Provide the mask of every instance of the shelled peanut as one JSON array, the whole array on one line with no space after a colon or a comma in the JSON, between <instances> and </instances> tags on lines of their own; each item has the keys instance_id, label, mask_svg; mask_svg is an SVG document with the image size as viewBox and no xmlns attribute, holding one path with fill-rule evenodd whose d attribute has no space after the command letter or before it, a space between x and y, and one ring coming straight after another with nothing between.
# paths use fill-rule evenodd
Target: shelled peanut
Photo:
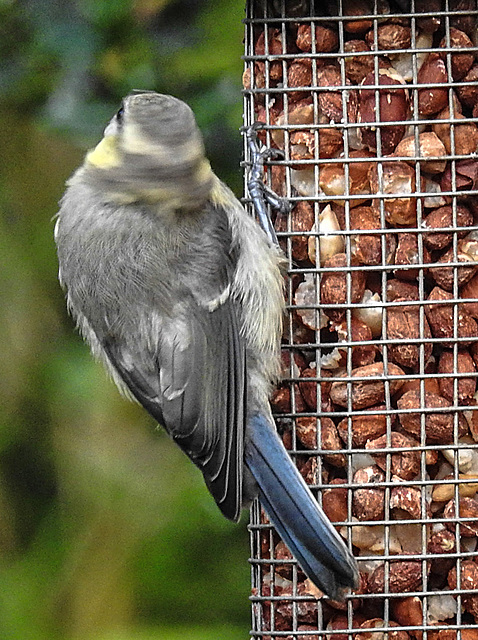
<instances>
[{"instance_id":1,"label":"shelled peanut","mask_svg":"<svg viewBox=\"0 0 478 640\"><path fill-rule=\"evenodd\" d=\"M261 139L284 152L284 161L271 169L271 185L286 196L286 171L294 206L289 219L282 216L275 221L282 248L290 254L294 268L288 283L293 309L284 333L284 382L273 395L272 403L285 443L296 449L299 469L311 483L323 485L322 502L324 510L359 557L362 583L353 604L357 640L385 627L383 598L360 600L360 594L402 593L405 597L393 600L388 626L413 627L393 635L421 640L422 632L412 628L427 625L434 640L454 638L458 600L440 592L457 588L457 549L474 551L478 544L478 399L478 201L478 88L477 17L475 0L447 0L447 12L441 0L414 0L415 18L400 15L404 2L342 0L343 19L301 20L264 26L255 43L255 54L269 56L254 63L244 77L245 88L253 91L256 118L271 128ZM264 556L284 560L284 564L264 568L263 596L274 582L274 594L292 598L292 577L278 537ZM318 609L312 600L296 611L298 631L313 632ZM465 561L457 589L478 590L477 563ZM324 610L327 630L343 629L342 604L329 602ZM465 621L478 623L478 596L472 592L462 598ZM293 616L290 602L275 615L275 630L287 632ZM299 570L299 595L320 596ZM425 588L437 590L424 607L421 597L405 595ZM467 630L467 640L478 640L477 630ZM420 560L426 552L438 558Z\"/></svg>"}]
</instances>

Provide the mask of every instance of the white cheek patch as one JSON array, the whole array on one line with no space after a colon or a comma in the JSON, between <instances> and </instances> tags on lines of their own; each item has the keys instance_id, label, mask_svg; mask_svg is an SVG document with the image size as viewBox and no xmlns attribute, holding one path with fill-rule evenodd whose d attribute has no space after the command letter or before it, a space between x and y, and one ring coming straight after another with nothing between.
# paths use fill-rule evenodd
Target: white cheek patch
<instances>
[{"instance_id":1,"label":"white cheek patch","mask_svg":"<svg viewBox=\"0 0 478 640\"><path fill-rule=\"evenodd\" d=\"M122 130L121 144L122 148L126 153L144 155L152 155L156 156L158 151L162 151L161 147L152 143L152 141L147 139L142 133L140 127L133 122L127 122Z\"/></svg>"}]
</instances>

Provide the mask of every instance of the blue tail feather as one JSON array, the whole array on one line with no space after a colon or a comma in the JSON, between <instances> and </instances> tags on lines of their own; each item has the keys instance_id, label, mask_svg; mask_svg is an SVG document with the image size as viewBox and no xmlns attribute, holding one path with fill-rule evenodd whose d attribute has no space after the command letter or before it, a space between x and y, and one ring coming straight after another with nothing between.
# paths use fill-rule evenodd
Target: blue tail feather
<instances>
[{"instance_id":1,"label":"blue tail feather","mask_svg":"<svg viewBox=\"0 0 478 640\"><path fill-rule=\"evenodd\" d=\"M342 598L342 589L357 586L358 574L355 560L313 497L305 482L288 455L272 424L264 415L254 414L250 420L246 439L245 460L259 487L261 501L272 522L308 577L323 591L333 598Z\"/></svg>"}]
</instances>

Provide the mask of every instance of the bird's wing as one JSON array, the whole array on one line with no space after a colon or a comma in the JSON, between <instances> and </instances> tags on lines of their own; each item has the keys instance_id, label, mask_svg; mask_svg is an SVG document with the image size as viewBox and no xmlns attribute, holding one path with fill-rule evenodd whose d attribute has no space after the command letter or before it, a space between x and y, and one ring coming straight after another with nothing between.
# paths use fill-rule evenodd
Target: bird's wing
<instances>
[{"instance_id":1,"label":"bird's wing","mask_svg":"<svg viewBox=\"0 0 478 640\"><path fill-rule=\"evenodd\" d=\"M174 316L156 315L152 321L157 340L146 353L141 348L110 336L102 340L102 345L111 363L133 395L166 429L172 437L202 471L207 485L223 514L229 519L236 520L240 517L242 493L246 382L245 367L245 345L240 333L238 314L234 301L228 295L216 305L201 305L191 297L182 301Z\"/></svg>"}]
</instances>

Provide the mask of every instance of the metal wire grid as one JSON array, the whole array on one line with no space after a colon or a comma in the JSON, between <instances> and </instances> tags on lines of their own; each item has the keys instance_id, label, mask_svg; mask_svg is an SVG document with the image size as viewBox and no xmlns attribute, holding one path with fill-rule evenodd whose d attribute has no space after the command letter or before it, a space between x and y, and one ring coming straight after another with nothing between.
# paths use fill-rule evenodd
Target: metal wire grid
<instances>
[{"instance_id":1,"label":"metal wire grid","mask_svg":"<svg viewBox=\"0 0 478 640\"><path fill-rule=\"evenodd\" d=\"M432 492L438 487L452 487L453 498L458 505L462 485L475 485L475 477L462 478L462 456L478 454L474 439L461 440L461 421L464 415L475 438L476 405L461 403L458 383L477 376L476 371L460 372L458 358L463 346L471 350L478 339L478 330L467 336L462 334L462 301L459 284L459 233L478 231L478 227L458 225L458 206L466 196L472 199L477 182L463 186L456 164L477 156L457 153L455 142L458 124L478 121L469 114L461 120L454 101L455 90L470 83L452 81L451 29L457 18L478 17L478 7L443 0L440 11L416 11L415 2L392 4L388 19L409 20L412 43L400 53L411 54L411 77L407 83L410 111L405 118L381 123L380 59L392 52L379 49L378 31L386 5L379 0L371 3L369 14L356 17L371 20L372 48L356 56L373 59L373 81L366 87L374 92L377 117L375 127L376 149L369 158L355 156L351 143L358 129L371 126L351 119L348 108L351 88L345 73L345 43L352 38L343 25L350 20L345 0L331 3L327 10L320 1L248 1L245 24L244 122L265 121L264 143L269 147L280 146L285 158L270 162L269 184L293 203L306 202L312 207L314 227L294 229L292 218L275 224L288 260L287 319L283 345L285 378L274 400L279 431L301 471L325 507L327 493L347 514L335 523L360 560L361 572L367 576L359 593L350 596L342 607L319 597L292 560L256 502L251 512L252 637L310 640L327 636L344 638L363 634L392 632L401 640L432 635L434 640L478 633L473 604L478 585L469 581L469 567L462 563L476 558L476 537L463 537L464 522L478 531L478 514L452 514L433 507ZM424 118L417 109L420 88L447 88L449 114L441 123L450 127L450 148L445 157L449 171L449 187L439 194L451 205L452 254L446 264L451 270L452 285L446 303L452 315L453 334L443 338L426 332L426 309L441 308L444 300L427 300L434 283L429 274L437 255L427 256L424 221L430 210L429 174L423 172L422 155L385 157L382 138L394 126L404 124L419 150L419 132L436 123L436 115ZM372 414L385 419L384 437L373 455L380 454L383 477L374 485L357 485L353 474L364 465L365 447L357 444L352 420L371 414L368 407L357 407L352 384L371 379L355 372L354 349L378 348L374 362L381 362L384 370L376 376L384 391ZM320 325L321 282L329 273L345 274L346 298L332 307L345 310L342 340L342 368L334 370L321 365L336 346L337 335ZM405 226L387 224L387 202L397 198L397 192L388 193L381 160L391 162L415 161L412 192L398 191L398 196L416 202L416 224ZM380 229L355 229L351 223L351 211L364 194L351 193L351 172L359 162L377 166L378 189L365 198L380 214ZM389 337L389 317L394 310L407 309L418 310L419 332L405 341L418 349L418 363L397 375L390 355L405 339ZM365 273L368 285L379 297L382 324L378 336L353 340L352 319L357 310L371 307L353 296L353 274ZM431 442L426 435L426 420L433 415L450 415L450 407L425 407L426 391L434 380L438 388L441 380L452 380L453 437L445 443ZM322 167L337 166L337 157L319 157L319 139L324 129L340 131L344 141L339 171L343 171L343 193L326 195L319 186ZM341 203L342 225L332 233L343 240L344 264L324 267L319 256L326 238L318 221L325 204ZM415 385L419 393L419 430L414 445L392 442L392 432L407 433L399 427L400 416L417 414L417 408L398 408L393 386L398 380ZM303 52L290 44L298 25L334 25L338 39L338 52L321 53L312 37L311 51ZM446 52L447 83L418 83L419 55ZM358 487L383 491L384 507L381 517L370 521L358 519L354 500ZM388 299L387 284L412 268L416 270L417 299ZM359 236L380 238L380 260L377 264L359 265L353 260L354 244ZM387 262L390 241L398 245L402 234L413 234L417 247L412 265ZM440 20L444 45L417 46L418 23L425 18ZM329 442L322 442L321 423L330 417L335 425L346 420L341 451L329 451ZM411 488L418 496L418 514L392 507L391 499L396 488ZM342 117L339 123L321 119L320 95L341 95ZM430 534L445 529L454 532L456 547L451 553L430 553ZM313 157L298 158L290 141L295 131L311 132ZM310 83L288 86L290 65L303 59L310 67ZM417 472L406 480L394 474L397 456L417 456ZM340 69L340 82L332 87L319 86L318 75L324 60ZM305 446L298 427L301 420L317 419L316 445ZM452 371L440 372L429 360L431 348L436 359L444 348L453 354ZM346 404L331 408L328 396L331 383L346 383ZM294 118L298 92L303 92L311 106L312 117L303 123ZM449 595L456 600L456 614L436 618L437 598ZM419 574L413 583L392 575L395 566L412 561ZM403 601L409 615L398 615L398 603L406 596L419 598L422 614L412 616L413 601ZM359 552L355 530L380 540L374 550L363 544ZM308 277L311 285L306 303L298 303L296 287ZM383 566L382 588L371 589L367 582ZM309 259L296 260L297 243L307 244ZM308 188L298 192L300 173L308 169ZM445 574L456 565L456 588L451 588ZM298 314L308 310L313 319L305 327ZM449 457L448 475L443 472L444 451ZM398 549L396 540L398 522L403 535ZM465 50L477 56L476 41ZM329 464L333 457L343 456L341 464ZM446 570L429 571L441 561ZM310 237L317 239L311 253Z\"/></svg>"}]
</instances>

